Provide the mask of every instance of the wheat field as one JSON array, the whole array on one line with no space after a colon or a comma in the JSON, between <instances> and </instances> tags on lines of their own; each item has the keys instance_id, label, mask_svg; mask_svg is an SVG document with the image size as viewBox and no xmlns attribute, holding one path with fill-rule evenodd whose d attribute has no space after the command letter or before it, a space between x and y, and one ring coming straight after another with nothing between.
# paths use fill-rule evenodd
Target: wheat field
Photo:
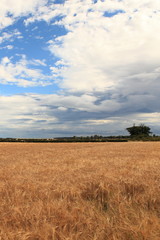
<instances>
[{"instance_id":1,"label":"wheat field","mask_svg":"<svg viewBox=\"0 0 160 240\"><path fill-rule=\"evenodd\" d=\"M160 240L160 143L140 142L129 142L127 143L17 143L0 143L0 240Z\"/></svg>"}]
</instances>

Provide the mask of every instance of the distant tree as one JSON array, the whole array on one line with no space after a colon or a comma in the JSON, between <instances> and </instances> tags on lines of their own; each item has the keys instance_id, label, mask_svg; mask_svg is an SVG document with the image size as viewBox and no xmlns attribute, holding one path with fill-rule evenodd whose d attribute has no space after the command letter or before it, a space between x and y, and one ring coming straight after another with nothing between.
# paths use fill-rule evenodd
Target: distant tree
<instances>
[{"instance_id":1,"label":"distant tree","mask_svg":"<svg viewBox=\"0 0 160 240\"><path fill-rule=\"evenodd\" d=\"M138 126L133 125L132 127L126 128L126 129L129 133L131 137L133 137L142 136L147 137L151 134L150 127L146 126L143 124L142 124Z\"/></svg>"}]
</instances>

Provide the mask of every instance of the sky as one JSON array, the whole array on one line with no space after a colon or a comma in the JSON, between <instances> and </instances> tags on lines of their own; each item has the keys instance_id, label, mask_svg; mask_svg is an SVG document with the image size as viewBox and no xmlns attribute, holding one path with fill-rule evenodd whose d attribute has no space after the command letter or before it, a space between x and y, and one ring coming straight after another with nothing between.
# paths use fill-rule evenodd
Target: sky
<instances>
[{"instance_id":1,"label":"sky","mask_svg":"<svg viewBox=\"0 0 160 240\"><path fill-rule=\"evenodd\" d=\"M153 133L160 134L160 16L160 0L26 0L0 0L0 7L0 117L0 137L32 138L50 138L67 136L105 135L127 135L126 128L134 124L138 125L142 123L150 127Z\"/></svg>"}]
</instances>

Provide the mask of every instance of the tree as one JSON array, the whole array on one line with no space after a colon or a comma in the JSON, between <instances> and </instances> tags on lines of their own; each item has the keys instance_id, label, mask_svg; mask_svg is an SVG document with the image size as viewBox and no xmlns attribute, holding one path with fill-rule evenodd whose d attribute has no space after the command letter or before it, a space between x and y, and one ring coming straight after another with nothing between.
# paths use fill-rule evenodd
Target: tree
<instances>
[{"instance_id":1,"label":"tree","mask_svg":"<svg viewBox=\"0 0 160 240\"><path fill-rule=\"evenodd\" d=\"M138 126L133 125L132 127L126 128L126 129L129 133L131 137L138 137L136 136L141 137L139 136L143 137L147 137L151 134L150 127L146 126L143 124L142 124Z\"/></svg>"}]
</instances>

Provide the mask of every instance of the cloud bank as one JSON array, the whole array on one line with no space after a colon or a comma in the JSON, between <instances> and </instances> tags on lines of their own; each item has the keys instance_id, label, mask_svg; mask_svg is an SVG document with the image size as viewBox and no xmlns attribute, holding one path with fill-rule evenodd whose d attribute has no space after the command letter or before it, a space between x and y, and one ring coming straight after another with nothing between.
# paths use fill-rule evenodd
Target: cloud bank
<instances>
[{"instance_id":1,"label":"cloud bank","mask_svg":"<svg viewBox=\"0 0 160 240\"><path fill-rule=\"evenodd\" d=\"M109 101L108 108L105 100L99 106L95 105L96 98L89 95L73 96L69 96L53 94L45 95L29 94L27 95L5 96L0 96L0 112L4 112L0 120L1 136L16 137L51 137L62 136L85 135L92 135L96 134L105 135L119 135L126 134L125 129L127 126L136 122L137 124L144 123L152 127L152 131L158 129L160 114L159 112L143 113L137 111L139 110L135 108L133 112L129 112L124 109L116 108L115 109L109 106L115 104Z\"/></svg>"}]
</instances>

